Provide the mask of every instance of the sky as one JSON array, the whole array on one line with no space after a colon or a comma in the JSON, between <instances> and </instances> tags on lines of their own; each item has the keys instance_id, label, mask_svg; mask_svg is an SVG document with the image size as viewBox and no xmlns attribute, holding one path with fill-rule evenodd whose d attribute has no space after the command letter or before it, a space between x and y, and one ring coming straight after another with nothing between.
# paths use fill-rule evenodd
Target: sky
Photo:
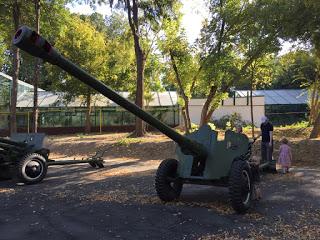
<instances>
[{"instance_id":1,"label":"sky","mask_svg":"<svg viewBox=\"0 0 320 240\"><path fill-rule=\"evenodd\" d=\"M183 15L182 24L186 31L189 43L192 44L196 39L199 36L202 22L208 15L208 11L205 6L204 0L183 0L183 5L182 9ZM83 14L90 14L94 12L94 11L89 5L69 4L68 6L71 12ZM95 11L99 13L103 15L110 15L111 13L110 7L111 6L107 5L96 6Z\"/></svg>"},{"instance_id":2,"label":"sky","mask_svg":"<svg viewBox=\"0 0 320 240\"><path fill-rule=\"evenodd\" d=\"M183 0L183 5L182 9L183 15L182 24L186 31L189 43L193 44L195 40L196 40L200 33L202 22L209 14L207 7L205 5L205 0ZM97 5L94 11L89 5L69 4L68 6L71 12L83 14L90 14L95 11L103 15L111 15L111 10L109 5ZM283 42L282 46L282 50L277 55L282 55L290 51L292 47L292 44L288 42Z\"/></svg>"}]
</instances>

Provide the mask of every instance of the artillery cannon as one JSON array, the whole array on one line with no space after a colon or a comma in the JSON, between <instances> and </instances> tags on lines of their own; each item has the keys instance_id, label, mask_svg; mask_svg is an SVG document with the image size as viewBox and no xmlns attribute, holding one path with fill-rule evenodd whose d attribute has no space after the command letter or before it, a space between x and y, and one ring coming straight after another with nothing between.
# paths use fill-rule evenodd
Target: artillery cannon
<instances>
[{"instance_id":1,"label":"artillery cannon","mask_svg":"<svg viewBox=\"0 0 320 240\"><path fill-rule=\"evenodd\" d=\"M244 213L250 207L252 191L253 178L248 156L249 139L245 135L226 130L224 141L217 141L217 132L212 130L208 125L203 126L197 131L184 136L178 133L140 108L136 105L119 95L107 86L61 55L56 49L51 46L49 42L28 27L22 26L16 33L13 40L14 45L32 55L59 67L105 96L157 129L164 134L177 143L176 153L178 160L174 159L167 159L161 162L156 174L155 183L156 192L161 200L166 201L171 201L177 199L181 192L184 183L211 185L215 185L229 187L231 203L234 209L240 213Z\"/></svg>"},{"instance_id":2,"label":"artillery cannon","mask_svg":"<svg viewBox=\"0 0 320 240\"><path fill-rule=\"evenodd\" d=\"M56 161L49 158L50 151L44 145L46 137L44 133L35 133L29 134L21 133L17 133L12 135L10 139L0 138L0 178L6 179L10 179L12 178L19 182L27 184L33 184L41 182L46 177L48 166L57 165L77 164L82 163L89 163L89 165L95 168L103 168L103 159L101 156L97 155L81 160L62 160Z\"/></svg>"}]
</instances>

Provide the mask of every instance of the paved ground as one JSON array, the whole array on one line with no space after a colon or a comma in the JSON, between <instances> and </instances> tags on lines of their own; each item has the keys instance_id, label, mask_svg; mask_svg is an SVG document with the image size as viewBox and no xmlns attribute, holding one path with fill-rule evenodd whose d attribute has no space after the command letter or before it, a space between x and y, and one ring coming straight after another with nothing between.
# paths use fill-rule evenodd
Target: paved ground
<instances>
[{"instance_id":1,"label":"paved ground","mask_svg":"<svg viewBox=\"0 0 320 240\"><path fill-rule=\"evenodd\" d=\"M10 181L0 181L0 239L26 239L38 240L60 239L195 239L320 239L320 169L302 168L298 169L286 176L276 175L267 175L262 178L263 199L254 205L251 211L245 215L236 215L230 207L227 189L203 186L185 185L179 202L164 204L158 200L153 187L155 169L159 161L142 161L109 162L107 167L102 170L96 170L84 165L64 167L50 167L47 178L40 184L29 186L18 186Z\"/></svg>"}]
</instances>

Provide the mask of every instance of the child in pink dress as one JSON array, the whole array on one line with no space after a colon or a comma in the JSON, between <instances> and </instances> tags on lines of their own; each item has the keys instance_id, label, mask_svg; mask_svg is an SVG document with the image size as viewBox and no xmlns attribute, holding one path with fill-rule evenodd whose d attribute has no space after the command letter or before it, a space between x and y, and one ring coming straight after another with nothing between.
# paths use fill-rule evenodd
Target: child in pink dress
<instances>
[{"instance_id":1,"label":"child in pink dress","mask_svg":"<svg viewBox=\"0 0 320 240\"><path fill-rule=\"evenodd\" d=\"M288 145L288 141L285 137L284 139L282 139L280 147L279 154L278 164L281 165L282 171L282 173L288 173L291 165L292 159L292 154L291 149Z\"/></svg>"}]
</instances>

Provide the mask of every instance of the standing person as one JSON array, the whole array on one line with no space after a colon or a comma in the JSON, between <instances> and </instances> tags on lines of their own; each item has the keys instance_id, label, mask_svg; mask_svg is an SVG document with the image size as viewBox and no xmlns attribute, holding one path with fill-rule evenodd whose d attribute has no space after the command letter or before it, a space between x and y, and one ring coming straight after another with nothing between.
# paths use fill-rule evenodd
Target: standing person
<instances>
[{"instance_id":1,"label":"standing person","mask_svg":"<svg viewBox=\"0 0 320 240\"><path fill-rule=\"evenodd\" d=\"M282 171L284 174L289 172L289 169L291 165L292 159L292 154L290 146L288 144L288 140L285 138L284 137L281 141L281 143L279 151L279 155L278 164L281 165Z\"/></svg>"},{"instance_id":2,"label":"standing person","mask_svg":"<svg viewBox=\"0 0 320 240\"><path fill-rule=\"evenodd\" d=\"M269 162L269 164L272 160L273 148L273 126L269 121L267 117L263 116L261 119L261 123L262 122L260 127L261 131L260 136L262 136L261 149L261 153L262 163Z\"/></svg>"}]
</instances>

